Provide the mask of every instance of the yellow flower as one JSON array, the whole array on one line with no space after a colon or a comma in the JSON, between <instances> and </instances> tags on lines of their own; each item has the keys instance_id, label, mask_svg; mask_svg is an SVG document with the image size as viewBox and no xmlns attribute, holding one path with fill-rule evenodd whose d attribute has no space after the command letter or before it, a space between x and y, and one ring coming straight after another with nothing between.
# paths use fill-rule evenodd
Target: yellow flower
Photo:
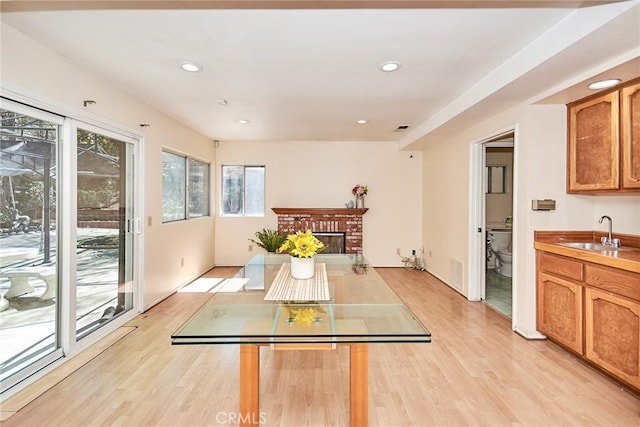
<instances>
[{"instance_id":1,"label":"yellow flower","mask_svg":"<svg viewBox=\"0 0 640 427\"><path fill-rule=\"evenodd\" d=\"M305 258L310 258L314 256L325 248L325 245L312 234L311 230L306 230L305 232L299 231L294 234L287 235L287 240L283 243L279 249L280 253L287 252L294 257Z\"/></svg>"},{"instance_id":2,"label":"yellow flower","mask_svg":"<svg viewBox=\"0 0 640 427\"><path fill-rule=\"evenodd\" d=\"M288 322L297 324L298 325L311 325L317 322L323 321L319 317L320 313L327 313L319 304L289 304L285 303L284 305L288 311Z\"/></svg>"},{"instance_id":3,"label":"yellow flower","mask_svg":"<svg viewBox=\"0 0 640 427\"><path fill-rule=\"evenodd\" d=\"M305 325L311 325L314 321L316 317L317 313L316 309L309 307L305 307L297 309L290 309L291 314L290 315L295 323Z\"/></svg>"}]
</instances>

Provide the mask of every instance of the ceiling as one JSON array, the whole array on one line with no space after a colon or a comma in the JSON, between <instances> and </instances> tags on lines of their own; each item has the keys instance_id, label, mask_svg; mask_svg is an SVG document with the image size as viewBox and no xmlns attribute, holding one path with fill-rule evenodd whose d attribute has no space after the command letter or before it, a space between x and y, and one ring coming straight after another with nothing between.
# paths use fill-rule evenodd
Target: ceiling
<instances>
[{"instance_id":1,"label":"ceiling","mask_svg":"<svg viewBox=\"0 0 640 427\"><path fill-rule=\"evenodd\" d=\"M640 5L638 1L614 2L400 1L348 1L254 2L222 1L76 2L0 2L2 22L39 41L118 88L215 140L228 141L258 140L383 141L397 142L401 148L417 149L449 132L522 102L564 103L589 95L583 84L597 75L616 73L623 79L640 76ZM399 61L401 68L391 74L378 69L385 61ZM179 66L189 60L202 66L201 72L187 73ZM367 124L355 123L364 118Z\"/></svg>"}]
</instances>

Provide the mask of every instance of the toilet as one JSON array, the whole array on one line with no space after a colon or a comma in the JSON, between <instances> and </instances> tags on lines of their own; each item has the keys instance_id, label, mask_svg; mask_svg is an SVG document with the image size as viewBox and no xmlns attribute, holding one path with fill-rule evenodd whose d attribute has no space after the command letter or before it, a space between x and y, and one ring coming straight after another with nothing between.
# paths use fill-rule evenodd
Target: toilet
<instances>
[{"instance_id":1,"label":"toilet","mask_svg":"<svg viewBox=\"0 0 640 427\"><path fill-rule=\"evenodd\" d=\"M495 257L495 272L506 277L512 277L512 254L511 250L512 246L512 231L509 229L493 229L489 231L490 249L493 253Z\"/></svg>"}]
</instances>

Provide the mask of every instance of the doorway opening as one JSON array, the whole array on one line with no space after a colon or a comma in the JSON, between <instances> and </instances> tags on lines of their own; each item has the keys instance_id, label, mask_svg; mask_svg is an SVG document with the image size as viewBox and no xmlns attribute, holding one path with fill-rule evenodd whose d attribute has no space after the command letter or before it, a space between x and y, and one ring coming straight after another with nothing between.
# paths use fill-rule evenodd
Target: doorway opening
<instances>
[{"instance_id":1,"label":"doorway opening","mask_svg":"<svg viewBox=\"0 0 640 427\"><path fill-rule=\"evenodd\" d=\"M513 202L513 132L497 140L483 144L486 174L485 209L485 232L487 244L485 262L484 302L511 319L512 315L512 267L513 263L512 246Z\"/></svg>"},{"instance_id":2,"label":"doorway opening","mask_svg":"<svg viewBox=\"0 0 640 427\"><path fill-rule=\"evenodd\" d=\"M489 306L509 318L513 319L513 308L514 272L515 258L512 251L514 244L514 170L515 130L513 128L474 144L472 155L472 208L471 217L477 233L472 238L470 261L471 270L469 299L482 301Z\"/></svg>"}]
</instances>

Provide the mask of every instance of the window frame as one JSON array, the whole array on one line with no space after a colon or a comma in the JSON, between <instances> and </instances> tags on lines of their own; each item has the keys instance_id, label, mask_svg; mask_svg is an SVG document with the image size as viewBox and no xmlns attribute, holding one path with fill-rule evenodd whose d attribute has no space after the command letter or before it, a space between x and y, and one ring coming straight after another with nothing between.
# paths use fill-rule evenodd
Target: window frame
<instances>
[{"instance_id":1,"label":"window frame","mask_svg":"<svg viewBox=\"0 0 640 427\"><path fill-rule=\"evenodd\" d=\"M165 148L163 148L162 153L177 157L184 161L184 173L183 177L184 181L184 216L180 218L165 220L165 215L164 206L162 210L162 223L166 224L207 217L211 217L211 163L194 157ZM195 215L190 208L191 202L190 198L192 194L190 182L193 163L197 163L197 166L206 166L206 179L203 180L205 187L202 193L206 197L206 201L202 204L206 211L201 214ZM164 176L164 163L163 161L162 173ZM164 205L164 187L162 201Z\"/></svg>"},{"instance_id":2,"label":"window frame","mask_svg":"<svg viewBox=\"0 0 640 427\"><path fill-rule=\"evenodd\" d=\"M265 217L266 213L266 165L250 164L222 164L220 170L220 201L219 216L227 218L254 218ZM242 167L242 181L241 185L242 201L242 213L225 213L225 168L237 168ZM247 214L246 210L247 202L247 194L245 180L247 168L258 168L262 169L262 176L263 180L262 185L262 212L259 214Z\"/></svg>"}]
</instances>

